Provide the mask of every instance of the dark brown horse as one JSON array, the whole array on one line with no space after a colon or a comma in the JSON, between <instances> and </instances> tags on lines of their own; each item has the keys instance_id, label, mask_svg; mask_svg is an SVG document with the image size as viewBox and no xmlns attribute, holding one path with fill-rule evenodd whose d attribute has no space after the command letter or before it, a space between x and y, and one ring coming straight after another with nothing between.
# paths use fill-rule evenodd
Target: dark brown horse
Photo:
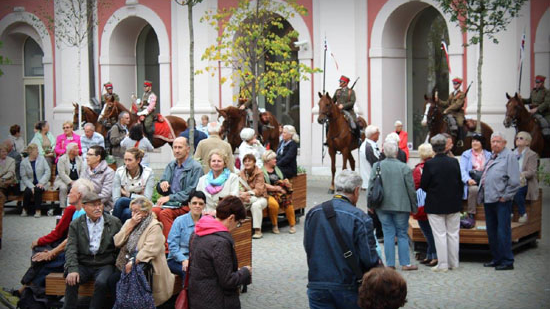
<instances>
[{"instance_id":1,"label":"dark brown horse","mask_svg":"<svg viewBox=\"0 0 550 309\"><path fill-rule=\"evenodd\" d=\"M446 109L440 105L438 99L434 99L425 95L425 112L422 121L422 125L426 126L427 125L429 129L429 139L434 136L440 133L446 133L450 134L450 130L444 115L443 112ZM463 129L466 134L465 138L463 140L462 146L457 146L457 140L453 135L453 144L452 153L455 155L460 155L467 149L471 148L471 142L472 138L471 135L475 132L477 121L470 119L464 121ZM485 139L485 149L491 152L490 145L490 138L493 131L486 123L482 122L481 125L481 134Z\"/></svg>"},{"instance_id":2,"label":"dark brown horse","mask_svg":"<svg viewBox=\"0 0 550 309\"><path fill-rule=\"evenodd\" d=\"M98 114L92 109L86 106L82 106L82 115L81 124L90 123L94 124L95 128L95 131L105 136L107 135L106 127L105 129L102 124L98 122ZM79 127L79 104L73 103L74 108L73 125L76 131Z\"/></svg>"},{"instance_id":3,"label":"dark brown horse","mask_svg":"<svg viewBox=\"0 0 550 309\"><path fill-rule=\"evenodd\" d=\"M107 102L104 111L103 115L103 119L107 119L114 118L118 119L118 115L122 112L128 112L130 116L130 122L129 127L138 122L140 117L129 111L124 105L119 102ZM162 116L168 120L171 125L176 138L181 134L181 133L187 129L187 122L178 116ZM165 139L154 137L151 142L154 148L158 148L162 146L167 143L173 144Z\"/></svg>"},{"instance_id":4,"label":"dark brown horse","mask_svg":"<svg viewBox=\"0 0 550 309\"><path fill-rule=\"evenodd\" d=\"M351 152L359 147L359 142L352 132L347 120L345 119L344 115L327 92L323 95L319 92L318 94L320 98L318 105L319 105L319 110L318 123L321 124L328 123L327 143L331 160L331 170L332 174L331 185L329 189L329 193L334 193L334 179L336 171L336 152L341 152L343 159L343 169L347 169L347 161L349 161L351 169L355 170L355 161ZM362 117L358 117L358 121L361 125L361 127L366 128L366 122Z\"/></svg>"},{"instance_id":5,"label":"dark brown horse","mask_svg":"<svg viewBox=\"0 0 550 309\"><path fill-rule=\"evenodd\" d=\"M538 154L540 158L546 158L550 157L550 143L545 143L540 126L527 110L522 102L521 96L516 93L512 98L507 92L506 95L508 101L506 104L506 112L505 119L503 123L506 128L512 126L516 128L516 132L523 131L530 133L532 140L529 147Z\"/></svg>"},{"instance_id":6,"label":"dark brown horse","mask_svg":"<svg viewBox=\"0 0 550 309\"><path fill-rule=\"evenodd\" d=\"M231 106L221 109L216 108L219 115L225 117L220 130L220 135L222 138L227 137L228 141L232 147L233 152L239 147L242 142L240 135L241 130L246 126L246 111L233 106ZM279 124L273 114L268 111L260 113L259 126L267 126L262 131L262 141L265 147L276 151L279 144Z\"/></svg>"}]
</instances>

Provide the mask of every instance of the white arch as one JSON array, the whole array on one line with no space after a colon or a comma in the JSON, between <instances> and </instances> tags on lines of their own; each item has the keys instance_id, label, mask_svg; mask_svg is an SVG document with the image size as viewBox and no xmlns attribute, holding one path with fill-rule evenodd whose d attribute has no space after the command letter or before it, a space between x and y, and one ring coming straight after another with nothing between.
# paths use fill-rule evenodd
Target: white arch
<instances>
[{"instance_id":1,"label":"white arch","mask_svg":"<svg viewBox=\"0 0 550 309\"><path fill-rule=\"evenodd\" d=\"M133 17L141 18L152 27L156 34L159 42L159 54L158 58L159 66L159 76L161 81L170 81L170 39L165 25L162 19L151 9L141 4L130 5L125 6L115 11L108 20L102 32L100 40L101 44L99 60L102 81L111 80L116 86L116 82L111 75L110 68L115 62L125 61L129 65L135 65L135 54L133 59L116 59L112 57L111 52L113 50L112 41L112 37L117 27L127 19ZM164 82L159 85L158 92L161 98L161 113L166 114L169 112L171 99L170 86L171 82ZM128 102L128 92L121 95L122 102ZM135 84L132 80L132 91L136 93ZM142 27L136 30L136 37L142 29Z\"/></svg>"},{"instance_id":2,"label":"white arch","mask_svg":"<svg viewBox=\"0 0 550 309\"><path fill-rule=\"evenodd\" d=\"M539 22L536 30L534 46L534 68L535 70L534 75L543 75L548 77L547 79L550 83L550 27L547 25L550 25L550 8L545 11ZM545 84L548 86L548 83Z\"/></svg>"},{"instance_id":3,"label":"white arch","mask_svg":"<svg viewBox=\"0 0 550 309\"><path fill-rule=\"evenodd\" d=\"M42 49L44 53L44 63L51 63L53 58L52 49L52 43L50 35L46 27L39 18L35 15L31 13L25 12L15 12L7 15L2 19L0 21L0 36L6 35L5 31L11 26L16 23L22 22L33 28L37 33L33 33L28 31L22 31L19 33L23 33L33 38Z\"/></svg>"}]
</instances>

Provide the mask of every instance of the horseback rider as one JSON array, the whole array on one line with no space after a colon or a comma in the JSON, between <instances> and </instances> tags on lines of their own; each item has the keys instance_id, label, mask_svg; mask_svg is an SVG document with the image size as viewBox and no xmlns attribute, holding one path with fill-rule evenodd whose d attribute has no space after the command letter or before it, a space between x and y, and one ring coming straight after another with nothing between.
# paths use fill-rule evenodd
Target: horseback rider
<instances>
[{"instance_id":1,"label":"horseback rider","mask_svg":"<svg viewBox=\"0 0 550 309\"><path fill-rule=\"evenodd\" d=\"M153 135L154 131L154 122L157 115L155 108L157 102L157 98L156 94L152 90L152 82L148 80L144 80L144 92L142 97L141 102L137 102L138 104L138 110L137 115L140 116L140 120L144 125L145 134L148 136L149 140L152 140Z\"/></svg>"},{"instance_id":2,"label":"horseback rider","mask_svg":"<svg viewBox=\"0 0 550 309\"><path fill-rule=\"evenodd\" d=\"M345 117L349 124L352 131L356 136L360 136L359 127L357 123L357 117L354 110L354 105L356 101L356 96L354 90L348 87L350 79L346 76L342 75L339 80L339 84L340 88L336 90L333 96L333 101L337 104L338 108L342 111Z\"/></svg>"},{"instance_id":3,"label":"horseback rider","mask_svg":"<svg viewBox=\"0 0 550 309\"><path fill-rule=\"evenodd\" d=\"M526 99L522 99L523 104L529 105L529 112L536 118L543 129L550 127L550 91L544 87L545 78L547 77L538 74L535 78L535 86L532 90L530 94L530 98ZM548 134L544 134L544 132L549 130L543 130L543 134L547 139L549 138Z\"/></svg>"},{"instance_id":4,"label":"horseback rider","mask_svg":"<svg viewBox=\"0 0 550 309\"><path fill-rule=\"evenodd\" d=\"M103 85L106 92L102 95L101 100L101 105L100 107L101 111L99 114L98 122L102 122L100 123L109 130L116 122L117 124L117 119L118 118L114 117L110 119L103 119L103 117L106 107L106 103L110 101L116 102L120 102L118 94L114 93L113 90L113 85L112 83L108 81Z\"/></svg>"},{"instance_id":5,"label":"horseback rider","mask_svg":"<svg viewBox=\"0 0 550 309\"><path fill-rule=\"evenodd\" d=\"M455 77L452 81L454 90L449 95L448 100L440 100L440 105L447 108L442 113L447 116L448 124L452 135L456 137L457 141L457 146L461 147L460 146L464 137L463 127L464 121L464 104L465 96L460 88L462 84L463 80L459 77Z\"/></svg>"}]
</instances>

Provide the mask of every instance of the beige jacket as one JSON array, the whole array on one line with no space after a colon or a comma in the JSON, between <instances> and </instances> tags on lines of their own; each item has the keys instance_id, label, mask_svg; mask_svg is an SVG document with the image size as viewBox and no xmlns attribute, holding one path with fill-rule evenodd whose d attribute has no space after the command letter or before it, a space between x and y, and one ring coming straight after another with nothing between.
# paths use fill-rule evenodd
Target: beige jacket
<instances>
[{"instance_id":1,"label":"beige jacket","mask_svg":"<svg viewBox=\"0 0 550 309\"><path fill-rule=\"evenodd\" d=\"M137 245L138 251L136 258L139 262L151 262L153 267L153 296L156 307L167 301L172 296L175 278L168 268L164 246L165 238L162 232L162 225L157 219L153 219L149 225L144 231L139 240ZM128 226L131 220L127 220L118 233L114 237L115 246L119 248L126 244L129 237Z\"/></svg>"},{"instance_id":2,"label":"beige jacket","mask_svg":"<svg viewBox=\"0 0 550 309\"><path fill-rule=\"evenodd\" d=\"M526 179L528 188L527 191L526 200L534 201L538 199L539 191L537 176L537 170L538 154L533 151L529 148L525 148L524 153L523 165L520 169L521 177Z\"/></svg>"},{"instance_id":3,"label":"beige jacket","mask_svg":"<svg viewBox=\"0 0 550 309\"><path fill-rule=\"evenodd\" d=\"M209 166L207 162L209 153L214 149L219 149L225 152L229 159L229 166L227 166L231 172L234 172L234 163L235 161L233 156L232 149L230 144L224 141L217 135L211 134L208 138L200 141L195 151L194 158L197 160L199 160L203 167L204 174L207 174L210 170Z\"/></svg>"},{"instance_id":4,"label":"beige jacket","mask_svg":"<svg viewBox=\"0 0 550 309\"><path fill-rule=\"evenodd\" d=\"M55 179L54 184L54 189L58 189L63 182L66 186L72 181L69 176L71 168L70 160L67 154L63 154L59 159L57 165L58 174ZM75 157L77 172L80 178L82 172L82 168L83 162L80 156Z\"/></svg>"},{"instance_id":5,"label":"beige jacket","mask_svg":"<svg viewBox=\"0 0 550 309\"><path fill-rule=\"evenodd\" d=\"M8 156L7 156L3 164L0 164L0 178L3 180L13 180L15 184L16 173L15 169L16 167L16 163L14 159Z\"/></svg>"}]
</instances>

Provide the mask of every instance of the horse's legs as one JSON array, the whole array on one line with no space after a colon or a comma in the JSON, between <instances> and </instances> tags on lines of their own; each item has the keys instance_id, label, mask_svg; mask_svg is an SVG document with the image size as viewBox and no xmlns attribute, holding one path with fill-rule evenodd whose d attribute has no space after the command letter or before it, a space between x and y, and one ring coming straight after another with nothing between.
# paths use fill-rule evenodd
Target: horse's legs
<instances>
[{"instance_id":1,"label":"horse's legs","mask_svg":"<svg viewBox=\"0 0 550 309\"><path fill-rule=\"evenodd\" d=\"M336 170L336 150L332 149L334 148L329 148L329 154L331 158L331 172L332 176L331 181L331 185L328 191L329 194L333 194L335 190L334 185L334 181Z\"/></svg>"},{"instance_id":2,"label":"horse's legs","mask_svg":"<svg viewBox=\"0 0 550 309\"><path fill-rule=\"evenodd\" d=\"M352 171L355 171L355 161L353 156L351 152L351 149L348 153L348 159L350 163L350 167Z\"/></svg>"}]
</instances>

